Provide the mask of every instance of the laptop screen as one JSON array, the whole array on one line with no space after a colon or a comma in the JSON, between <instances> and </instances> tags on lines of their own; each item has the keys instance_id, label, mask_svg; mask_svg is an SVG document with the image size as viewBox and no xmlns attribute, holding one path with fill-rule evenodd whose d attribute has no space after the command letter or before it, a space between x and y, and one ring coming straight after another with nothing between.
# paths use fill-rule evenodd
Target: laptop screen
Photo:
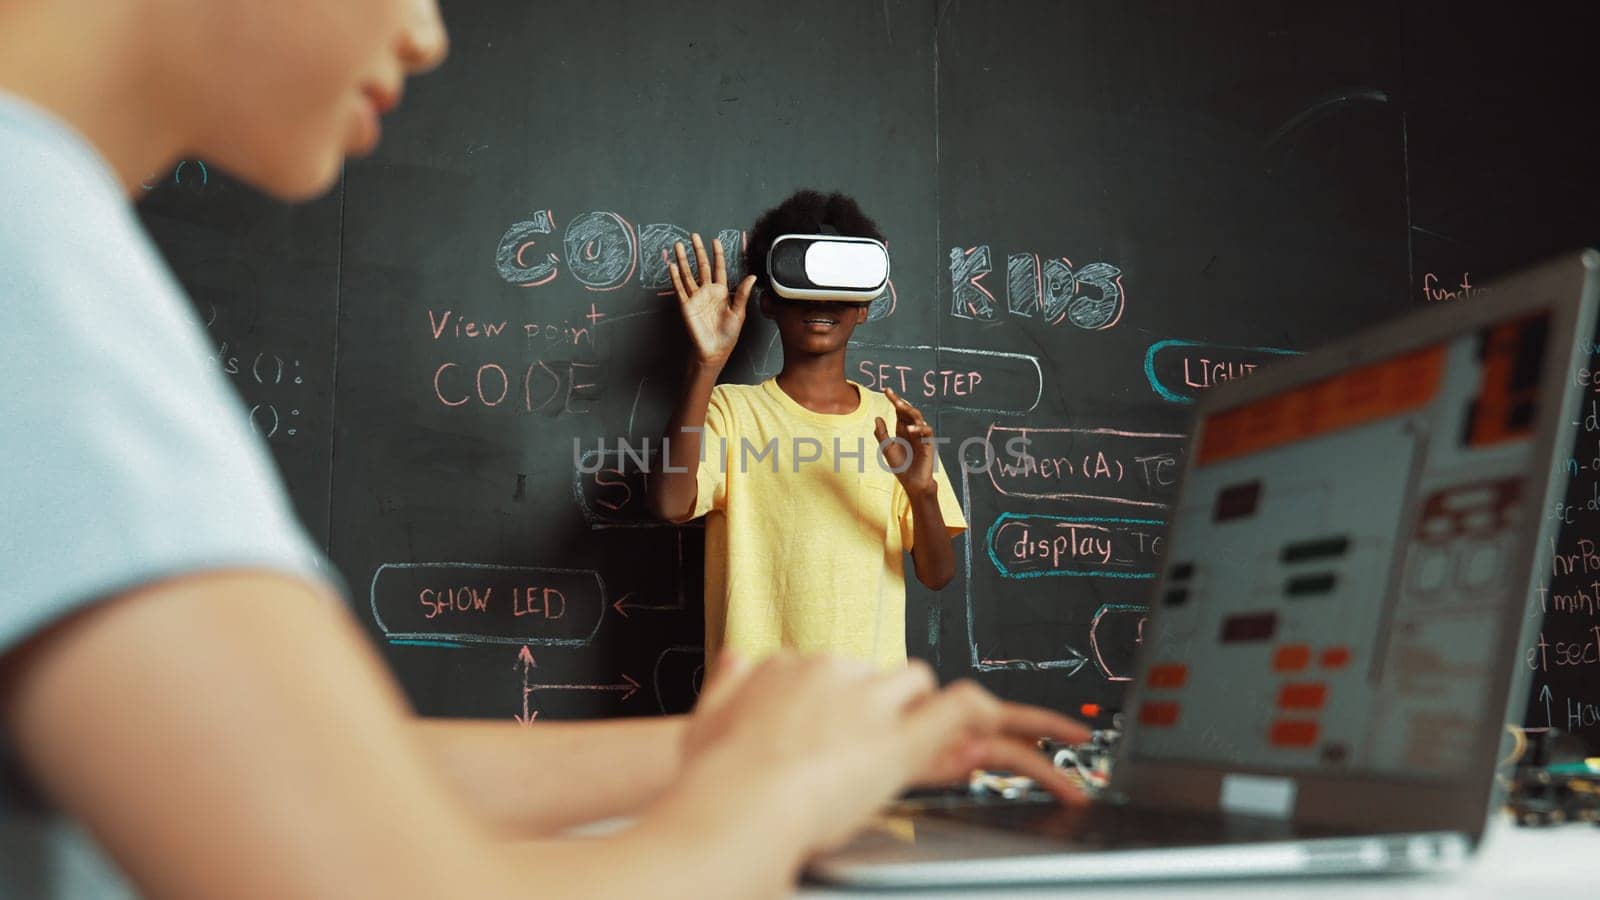
<instances>
[{"instance_id":1,"label":"laptop screen","mask_svg":"<svg viewBox=\"0 0 1600 900\"><path fill-rule=\"evenodd\" d=\"M1487 723L1503 714L1494 676L1506 603L1522 602L1529 566L1519 559L1525 502L1549 474L1534 472L1534 430L1549 312L1501 323L1212 414L1202 422L1190 472L1173 519L1161 608L1146 631L1135 756L1269 770L1339 770L1390 775L1455 777L1469 771Z\"/></svg>"}]
</instances>

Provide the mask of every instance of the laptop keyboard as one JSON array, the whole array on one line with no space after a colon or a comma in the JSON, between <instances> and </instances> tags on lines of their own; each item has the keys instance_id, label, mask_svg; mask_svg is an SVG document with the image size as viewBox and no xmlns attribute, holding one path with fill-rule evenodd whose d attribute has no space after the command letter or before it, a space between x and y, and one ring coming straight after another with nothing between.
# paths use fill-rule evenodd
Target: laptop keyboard
<instances>
[{"instance_id":1,"label":"laptop keyboard","mask_svg":"<svg viewBox=\"0 0 1600 900\"><path fill-rule=\"evenodd\" d=\"M1232 816L1211 816L1161 811L1108 804L1065 806L1049 801L1023 800L1007 802L958 803L921 806L919 816L1020 833L1092 850L1198 846L1289 840L1310 836L1297 833L1290 823L1274 820Z\"/></svg>"}]
</instances>

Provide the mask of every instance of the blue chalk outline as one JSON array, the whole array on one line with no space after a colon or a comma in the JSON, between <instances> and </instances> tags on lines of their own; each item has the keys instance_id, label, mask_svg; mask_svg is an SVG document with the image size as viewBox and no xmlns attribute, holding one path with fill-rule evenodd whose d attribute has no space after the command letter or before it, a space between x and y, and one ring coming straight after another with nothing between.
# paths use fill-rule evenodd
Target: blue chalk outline
<instances>
[{"instance_id":1,"label":"blue chalk outline","mask_svg":"<svg viewBox=\"0 0 1600 900\"><path fill-rule=\"evenodd\" d=\"M1091 619L1106 613L1121 612L1150 612L1150 606L1146 604L1115 602L1108 602L1101 605Z\"/></svg>"},{"instance_id":2,"label":"blue chalk outline","mask_svg":"<svg viewBox=\"0 0 1600 900\"><path fill-rule=\"evenodd\" d=\"M200 168L202 181L201 182L202 186L207 186L209 181L209 175L207 167L202 160L181 160L174 171L173 176L174 183L181 184L181 174L185 165L192 161L196 163Z\"/></svg>"},{"instance_id":3,"label":"blue chalk outline","mask_svg":"<svg viewBox=\"0 0 1600 900\"><path fill-rule=\"evenodd\" d=\"M1175 339L1166 339L1151 344L1147 351L1144 366L1144 372L1153 391L1167 402L1192 404L1194 400L1192 396L1187 396L1175 393L1161 383L1155 372L1155 358L1161 350L1171 347L1203 347L1221 350L1232 350L1292 356L1302 355L1302 351L1288 350L1279 348L1258 346L1225 345L1206 342Z\"/></svg>"},{"instance_id":4,"label":"blue chalk outline","mask_svg":"<svg viewBox=\"0 0 1600 900\"><path fill-rule=\"evenodd\" d=\"M1008 520L1029 519L1051 520L1075 523L1108 523L1126 525L1165 525L1166 521L1117 517L1067 516L1062 515L1003 512L988 529L985 538L985 549L992 563L1003 577L1013 579L1035 578L1049 576L1096 577L1141 580L1154 579L1155 573L1056 570L1016 573L1008 571L995 552L993 542L998 529Z\"/></svg>"}]
</instances>

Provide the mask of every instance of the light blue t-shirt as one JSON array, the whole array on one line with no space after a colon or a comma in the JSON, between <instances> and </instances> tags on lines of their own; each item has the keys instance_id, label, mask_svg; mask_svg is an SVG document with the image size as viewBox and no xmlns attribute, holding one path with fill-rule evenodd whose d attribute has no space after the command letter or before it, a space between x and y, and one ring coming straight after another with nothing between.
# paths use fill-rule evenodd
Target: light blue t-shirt
<instances>
[{"instance_id":1,"label":"light blue t-shirt","mask_svg":"<svg viewBox=\"0 0 1600 900\"><path fill-rule=\"evenodd\" d=\"M54 117L18 99L0 95L0 473L0 656L71 612L138 586L186 572L236 567L271 568L325 584L338 581L295 518L263 444L251 430L242 403L213 360L214 350L178 284L144 231L108 165L82 137ZM25 781L11 763L10 738L0 733L0 897L118 897L122 889L77 829L28 800Z\"/></svg>"}]
</instances>

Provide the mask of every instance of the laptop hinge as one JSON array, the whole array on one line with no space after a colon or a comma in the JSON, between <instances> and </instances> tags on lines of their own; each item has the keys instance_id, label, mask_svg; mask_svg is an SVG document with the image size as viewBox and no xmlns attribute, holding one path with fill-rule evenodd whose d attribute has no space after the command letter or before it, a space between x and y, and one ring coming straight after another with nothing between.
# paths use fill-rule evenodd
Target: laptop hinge
<instances>
[{"instance_id":1,"label":"laptop hinge","mask_svg":"<svg viewBox=\"0 0 1600 900\"><path fill-rule=\"evenodd\" d=\"M1223 775L1219 801L1219 806L1224 812L1280 819L1289 819L1293 812L1298 784L1291 778L1235 774Z\"/></svg>"}]
</instances>

